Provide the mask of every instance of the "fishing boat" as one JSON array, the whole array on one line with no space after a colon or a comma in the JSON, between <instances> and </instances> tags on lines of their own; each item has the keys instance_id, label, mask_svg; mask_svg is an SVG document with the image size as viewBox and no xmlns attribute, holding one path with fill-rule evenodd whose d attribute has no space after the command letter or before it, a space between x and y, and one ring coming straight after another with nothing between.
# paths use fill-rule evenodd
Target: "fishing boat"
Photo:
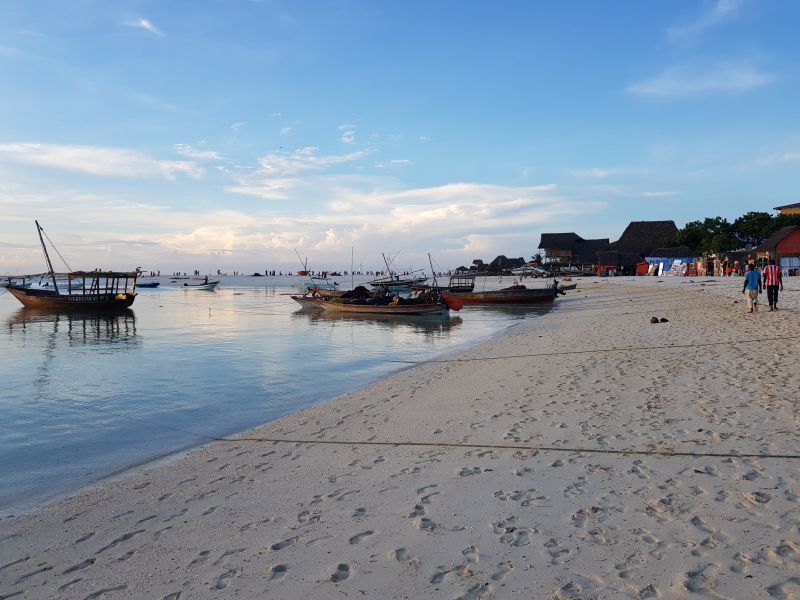
<instances>
[{"instance_id":1,"label":"fishing boat","mask_svg":"<svg viewBox=\"0 0 800 600\"><path fill-rule=\"evenodd\" d=\"M138 271L128 272L106 271L76 271L65 273L55 273L43 239L44 231L36 220L37 231L49 271L43 275L51 279L53 287L43 288L36 288L10 283L3 286L25 306L46 309L59 309L103 310L125 308L132 305L136 296L136 283Z\"/></svg>"},{"instance_id":2,"label":"fishing boat","mask_svg":"<svg viewBox=\"0 0 800 600\"><path fill-rule=\"evenodd\" d=\"M159 287L160 283L161 282L147 282L143 283L138 283L137 287L140 288L155 288Z\"/></svg>"},{"instance_id":3,"label":"fishing boat","mask_svg":"<svg viewBox=\"0 0 800 600\"><path fill-rule=\"evenodd\" d=\"M414 297L408 298L402 298L398 295L384 289L371 292L361 285L354 289L338 297L323 297L310 295L291 297L306 309L317 309L337 314L408 315L445 314L451 309L459 311L461 304L456 298L447 303L440 294L433 292L424 292Z\"/></svg>"},{"instance_id":4,"label":"fishing boat","mask_svg":"<svg viewBox=\"0 0 800 600\"><path fill-rule=\"evenodd\" d=\"M559 292L559 288L555 285L542 288L528 288L524 285L517 284L498 290L459 292L445 292L442 296L446 299L451 298L459 300L465 305L530 305L546 303L552 303L555 299Z\"/></svg>"},{"instance_id":5,"label":"fishing boat","mask_svg":"<svg viewBox=\"0 0 800 600\"><path fill-rule=\"evenodd\" d=\"M417 302L409 299L401 299L396 296L397 302L393 301L387 304L375 304L367 300L347 301L340 298L315 298L309 297L300 303L306 306L316 308L333 313L399 315L445 314L450 310L450 306L442 300L422 301Z\"/></svg>"}]
</instances>

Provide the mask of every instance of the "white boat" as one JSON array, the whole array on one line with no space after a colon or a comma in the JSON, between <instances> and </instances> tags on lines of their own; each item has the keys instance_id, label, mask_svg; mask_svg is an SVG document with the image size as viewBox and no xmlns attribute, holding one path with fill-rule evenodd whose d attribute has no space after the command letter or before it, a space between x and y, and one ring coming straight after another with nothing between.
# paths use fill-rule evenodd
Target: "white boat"
<instances>
[{"instance_id":1,"label":"white boat","mask_svg":"<svg viewBox=\"0 0 800 600\"><path fill-rule=\"evenodd\" d=\"M186 283L183 284L183 287L191 289L213 291L220 282L219 280L215 281L209 281L196 284Z\"/></svg>"}]
</instances>

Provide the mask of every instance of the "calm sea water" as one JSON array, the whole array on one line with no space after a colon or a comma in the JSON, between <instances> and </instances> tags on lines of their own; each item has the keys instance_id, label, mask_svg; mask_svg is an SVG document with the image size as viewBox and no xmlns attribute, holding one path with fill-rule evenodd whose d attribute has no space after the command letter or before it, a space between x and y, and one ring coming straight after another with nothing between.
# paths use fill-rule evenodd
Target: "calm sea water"
<instances>
[{"instance_id":1,"label":"calm sea water","mask_svg":"<svg viewBox=\"0 0 800 600\"><path fill-rule=\"evenodd\" d=\"M29 312L7 293L0 297L0 411L0 513L3 517L158 457L207 442L209 438L238 432L358 388L405 366L391 360L423 360L481 340L522 320L541 314L541 309L509 309L467 308L448 317L334 318L302 310L285 294L296 293L301 278L226 277L215 292L182 289L163 277L160 289L142 289L132 309L122 315L106 316Z\"/></svg>"}]
</instances>

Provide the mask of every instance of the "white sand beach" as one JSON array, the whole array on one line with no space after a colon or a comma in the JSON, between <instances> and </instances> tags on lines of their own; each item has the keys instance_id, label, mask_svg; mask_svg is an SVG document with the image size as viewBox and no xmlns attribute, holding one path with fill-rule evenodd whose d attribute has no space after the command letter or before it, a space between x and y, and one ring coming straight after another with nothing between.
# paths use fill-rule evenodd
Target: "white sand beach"
<instances>
[{"instance_id":1,"label":"white sand beach","mask_svg":"<svg viewBox=\"0 0 800 600\"><path fill-rule=\"evenodd\" d=\"M695 598L800 598L800 413L800 280L789 278L777 312L746 313L740 279L621 279L584 280L547 315L529 320L472 349L402 371L354 393L188 453L171 463L142 469L19 517L0 521L0 598L24 599L381 598L540 599ZM651 325L652 315L669 321Z\"/></svg>"}]
</instances>

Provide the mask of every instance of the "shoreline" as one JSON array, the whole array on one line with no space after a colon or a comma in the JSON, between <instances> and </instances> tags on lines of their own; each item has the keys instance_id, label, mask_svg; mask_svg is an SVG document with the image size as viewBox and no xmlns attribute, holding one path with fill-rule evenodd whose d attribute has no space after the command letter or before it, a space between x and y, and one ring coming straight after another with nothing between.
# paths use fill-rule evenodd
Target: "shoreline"
<instances>
[{"instance_id":1,"label":"shoreline","mask_svg":"<svg viewBox=\"0 0 800 600\"><path fill-rule=\"evenodd\" d=\"M47 509L50 505L65 501L111 482L134 476L143 470L167 466L188 457L192 452L208 445L241 437L297 413L334 402L343 397L356 393L373 384L422 364L458 354L495 338L524 323L524 319L502 329L482 335L474 339L442 350L423 362L410 363L396 362L397 366L395 370L359 384L356 388L346 391L312 404L298 408L294 411L270 420L261 422L242 430L234 430L215 436L185 430L184 432L206 440L201 442L188 444L176 449L122 467L111 472L97 480L70 491L56 493L43 499L29 503L25 502L3 510L0 514L0 526L6 521L28 516ZM459 312L451 315L458 318ZM552 308L544 312L552 312Z\"/></svg>"},{"instance_id":2,"label":"shoreline","mask_svg":"<svg viewBox=\"0 0 800 600\"><path fill-rule=\"evenodd\" d=\"M797 357L790 344L728 345L668 349L677 342L745 339L760 332L769 317L777 336L796 332L796 309L745 319L743 304L732 308L726 290L676 289L677 280L661 289L644 282L589 281L568 305L516 325L446 359L411 365L355 391L215 443L192 449L168 465L148 466L25 515L0 521L0 596L86 598L101 591L109 598L297 597L326 598L342 593L370 597L502 597L615 598L789 596L800 557L800 472L794 459L742 457L736 453L777 454L795 448L797 416L790 396L797 387ZM577 352L550 356L539 370L533 357L564 346ZM735 368L755 356L768 358L742 377ZM779 368L783 378L774 383L762 377L763 368ZM706 360L729 377L708 376L702 361ZM607 351L614 346L649 346L651 351ZM693 450L707 455L659 456L659 452ZM670 321L652 326L643 316L649 312ZM250 432L283 442L247 441ZM718 316L736 319L730 332ZM400 446L392 442L420 442L421 446Z\"/></svg>"}]
</instances>

